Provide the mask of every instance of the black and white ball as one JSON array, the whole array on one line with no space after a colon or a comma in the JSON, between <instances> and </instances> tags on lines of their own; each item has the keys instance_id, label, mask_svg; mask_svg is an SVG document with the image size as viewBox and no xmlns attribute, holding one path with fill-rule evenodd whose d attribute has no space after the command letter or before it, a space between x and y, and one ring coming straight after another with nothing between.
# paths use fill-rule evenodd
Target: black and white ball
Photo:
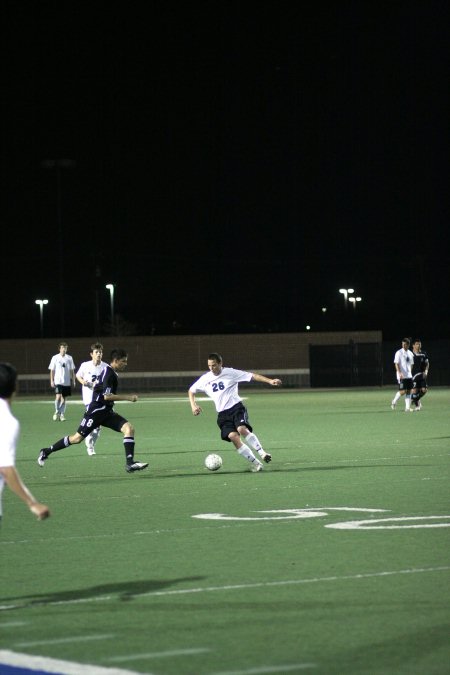
<instances>
[{"instance_id":1,"label":"black and white ball","mask_svg":"<svg viewBox=\"0 0 450 675\"><path fill-rule=\"evenodd\" d=\"M222 465L222 460L221 456L215 453L213 453L208 455L205 459L204 463L206 468L211 471L217 471Z\"/></svg>"}]
</instances>

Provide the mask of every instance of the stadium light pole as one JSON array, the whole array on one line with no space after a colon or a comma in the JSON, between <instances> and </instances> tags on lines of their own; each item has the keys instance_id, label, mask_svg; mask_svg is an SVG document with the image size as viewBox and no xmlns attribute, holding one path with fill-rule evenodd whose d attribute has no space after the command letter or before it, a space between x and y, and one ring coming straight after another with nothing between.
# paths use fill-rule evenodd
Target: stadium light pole
<instances>
[{"instance_id":1,"label":"stadium light pole","mask_svg":"<svg viewBox=\"0 0 450 675\"><path fill-rule=\"evenodd\" d=\"M56 179L56 233L58 245L58 257L59 294L60 314L60 328L61 336L65 335L65 298L64 275L64 265L65 261L64 248L64 240L62 210L62 170L76 167L76 162L71 159L61 158L63 159L46 159L41 161L41 168L48 170L54 170Z\"/></svg>"},{"instance_id":2,"label":"stadium light pole","mask_svg":"<svg viewBox=\"0 0 450 675\"><path fill-rule=\"evenodd\" d=\"M40 315L40 337L43 338L44 336L44 332L43 311L43 307L48 304L48 299L35 299L35 304L39 305Z\"/></svg>"},{"instance_id":3,"label":"stadium light pole","mask_svg":"<svg viewBox=\"0 0 450 675\"><path fill-rule=\"evenodd\" d=\"M349 296L348 301L352 303L354 311L356 308L356 304L359 302L361 302L362 298L358 296L359 297L350 297Z\"/></svg>"},{"instance_id":4,"label":"stadium light pole","mask_svg":"<svg viewBox=\"0 0 450 675\"><path fill-rule=\"evenodd\" d=\"M347 289L341 288L338 292L344 295L345 306L346 310L348 306L348 300L349 294L355 293L353 288L349 288Z\"/></svg>"},{"instance_id":5,"label":"stadium light pole","mask_svg":"<svg viewBox=\"0 0 450 675\"><path fill-rule=\"evenodd\" d=\"M114 317L115 319L114 310L114 288L115 290L114 284L111 283L106 285L106 288L109 290L110 294L110 301L111 323L111 329L113 335L114 333Z\"/></svg>"}]
</instances>

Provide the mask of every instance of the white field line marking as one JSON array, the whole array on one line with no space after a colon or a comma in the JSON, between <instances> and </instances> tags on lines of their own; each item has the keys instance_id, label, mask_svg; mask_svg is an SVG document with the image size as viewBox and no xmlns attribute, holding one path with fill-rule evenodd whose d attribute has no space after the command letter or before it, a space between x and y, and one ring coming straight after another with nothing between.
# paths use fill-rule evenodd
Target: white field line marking
<instances>
[{"instance_id":1,"label":"white field line marking","mask_svg":"<svg viewBox=\"0 0 450 675\"><path fill-rule=\"evenodd\" d=\"M13 621L9 622L0 623L0 628L4 628L19 627L24 626L28 624L28 622L22 621Z\"/></svg>"},{"instance_id":2,"label":"white field line marking","mask_svg":"<svg viewBox=\"0 0 450 675\"><path fill-rule=\"evenodd\" d=\"M316 668L318 664L308 663L303 663L301 664L282 664L275 666L264 666L252 668L246 670L234 671L222 671L213 673L210 675L264 675L272 673L276 673L277 674L291 672L301 670Z\"/></svg>"},{"instance_id":3,"label":"white field line marking","mask_svg":"<svg viewBox=\"0 0 450 675\"><path fill-rule=\"evenodd\" d=\"M102 667L90 664L84 664L44 657L40 657L27 654L21 654L6 650L0 650L0 666L5 665L18 668L22 668L27 672L32 670L37 671L42 671L46 673L56 673L59 675L138 675L135 671L113 668ZM146 675L152 675L150 672Z\"/></svg>"},{"instance_id":4,"label":"white field line marking","mask_svg":"<svg viewBox=\"0 0 450 675\"><path fill-rule=\"evenodd\" d=\"M186 656L207 653L211 651L209 648L192 648L188 649L181 649L157 652L152 652L121 656L110 657L106 660L110 662L124 662L134 660L161 658L180 656Z\"/></svg>"},{"instance_id":5,"label":"white field line marking","mask_svg":"<svg viewBox=\"0 0 450 675\"><path fill-rule=\"evenodd\" d=\"M165 397L157 398L143 398L139 397L138 403L164 403L183 403L189 406L189 400L187 396L183 398L174 397L174 398ZM83 400L70 400L66 402L68 406L84 406ZM48 406L49 401L41 400L37 400L35 401L22 401L19 403L29 403L41 405L44 404ZM196 397L196 401L208 402L212 402L211 398L204 396L206 397ZM127 404L131 403L128 401L116 401L115 405ZM242 400L247 400L248 397L241 396Z\"/></svg>"},{"instance_id":6,"label":"white field line marking","mask_svg":"<svg viewBox=\"0 0 450 675\"><path fill-rule=\"evenodd\" d=\"M279 520L286 520L324 517L329 515L326 511L336 511L365 512L370 513L391 511L384 509L380 509L349 507L316 507L312 508L306 508L284 509L253 511L254 513L271 514L287 514L276 516L229 516L225 514L217 513L205 513L192 515L192 518L207 520L234 521L250 521Z\"/></svg>"},{"instance_id":7,"label":"white field line marking","mask_svg":"<svg viewBox=\"0 0 450 675\"><path fill-rule=\"evenodd\" d=\"M443 566L432 568L416 568L402 570L378 572L374 573L363 573L352 575L335 576L268 582L260 582L222 586L218 586L189 589L177 589L166 591L154 591L142 594L140 597L176 595L195 593L223 591L252 589L257 588L265 588L314 583L337 581L360 580L360 579L381 577L398 575L403 574L412 574L429 572L444 571L450 570L450 566Z\"/></svg>"},{"instance_id":8,"label":"white field line marking","mask_svg":"<svg viewBox=\"0 0 450 675\"><path fill-rule=\"evenodd\" d=\"M67 644L79 642L84 642L102 640L111 639L117 636L113 634L100 634L98 635L72 636L67 638L52 639L33 641L19 642L14 645L16 647L30 647L46 645L50 645Z\"/></svg>"},{"instance_id":9,"label":"white field line marking","mask_svg":"<svg viewBox=\"0 0 450 675\"><path fill-rule=\"evenodd\" d=\"M133 599L206 593L225 591L248 590L262 588L269 588L327 582L354 581L362 579L378 578L392 576L446 571L450 571L450 566L441 566L426 568L416 568L349 575L308 578L268 582L258 582L219 586L201 587L186 589L177 589L162 591L152 591L145 593L133 594ZM75 604L87 604L93 602L115 600L118 595L108 595L65 601L41 601L12 605L0 605L0 611L32 608L39 605L53 606ZM113 636L102 636L106 638Z\"/></svg>"},{"instance_id":10,"label":"white field line marking","mask_svg":"<svg viewBox=\"0 0 450 675\"><path fill-rule=\"evenodd\" d=\"M353 529L375 530L398 529L429 528L446 527L450 527L450 522L446 523L411 524L388 525L384 523L395 522L403 523L406 521L416 521L450 519L450 515L442 515L440 516L428 516L406 517L397 517L369 520L349 521L325 525L324 527L332 529L348 530Z\"/></svg>"}]
</instances>

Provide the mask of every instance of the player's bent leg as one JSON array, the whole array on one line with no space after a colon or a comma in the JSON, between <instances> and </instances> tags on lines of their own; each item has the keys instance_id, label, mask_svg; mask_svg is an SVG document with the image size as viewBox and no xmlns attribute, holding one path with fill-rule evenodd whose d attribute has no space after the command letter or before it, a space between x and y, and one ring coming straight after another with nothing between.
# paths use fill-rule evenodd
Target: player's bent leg
<instances>
[{"instance_id":1,"label":"player's bent leg","mask_svg":"<svg viewBox=\"0 0 450 675\"><path fill-rule=\"evenodd\" d=\"M245 458L252 465L251 470L255 472L262 471L263 465L255 456L249 446L242 442L239 436L235 431L228 435L235 446L239 454Z\"/></svg>"},{"instance_id":2,"label":"player's bent leg","mask_svg":"<svg viewBox=\"0 0 450 675\"><path fill-rule=\"evenodd\" d=\"M247 443L253 450L257 452L264 462L268 463L273 459L270 453L265 452L259 440L255 434L247 430L248 433L245 436L246 445Z\"/></svg>"}]
</instances>

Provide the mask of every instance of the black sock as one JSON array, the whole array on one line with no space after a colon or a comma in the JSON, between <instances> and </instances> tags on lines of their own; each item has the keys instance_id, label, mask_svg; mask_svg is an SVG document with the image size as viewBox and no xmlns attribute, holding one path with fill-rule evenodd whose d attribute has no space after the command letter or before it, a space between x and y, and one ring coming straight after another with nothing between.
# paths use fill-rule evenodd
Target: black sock
<instances>
[{"instance_id":1,"label":"black sock","mask_svg":"<svg viewBox=\"0 0 450 675\"><path fill-rule=\"evenodd\" d=\"M124 437L124 445L127 464L133 464L134 460L134 456L135 442L134 437Z\"/></svg>"},{"instance_id":2,"label":"black sock","mask_svg":"<svg viewBox=\"0 0 450 675\"><path fill-rule=\"evenodd\" d=\"M68 438L70 437L66 436L55 443L46 450L47 455L59 450L64 449L64 448L69 446L70 444Z\"/></svg>"}]
</instances>

